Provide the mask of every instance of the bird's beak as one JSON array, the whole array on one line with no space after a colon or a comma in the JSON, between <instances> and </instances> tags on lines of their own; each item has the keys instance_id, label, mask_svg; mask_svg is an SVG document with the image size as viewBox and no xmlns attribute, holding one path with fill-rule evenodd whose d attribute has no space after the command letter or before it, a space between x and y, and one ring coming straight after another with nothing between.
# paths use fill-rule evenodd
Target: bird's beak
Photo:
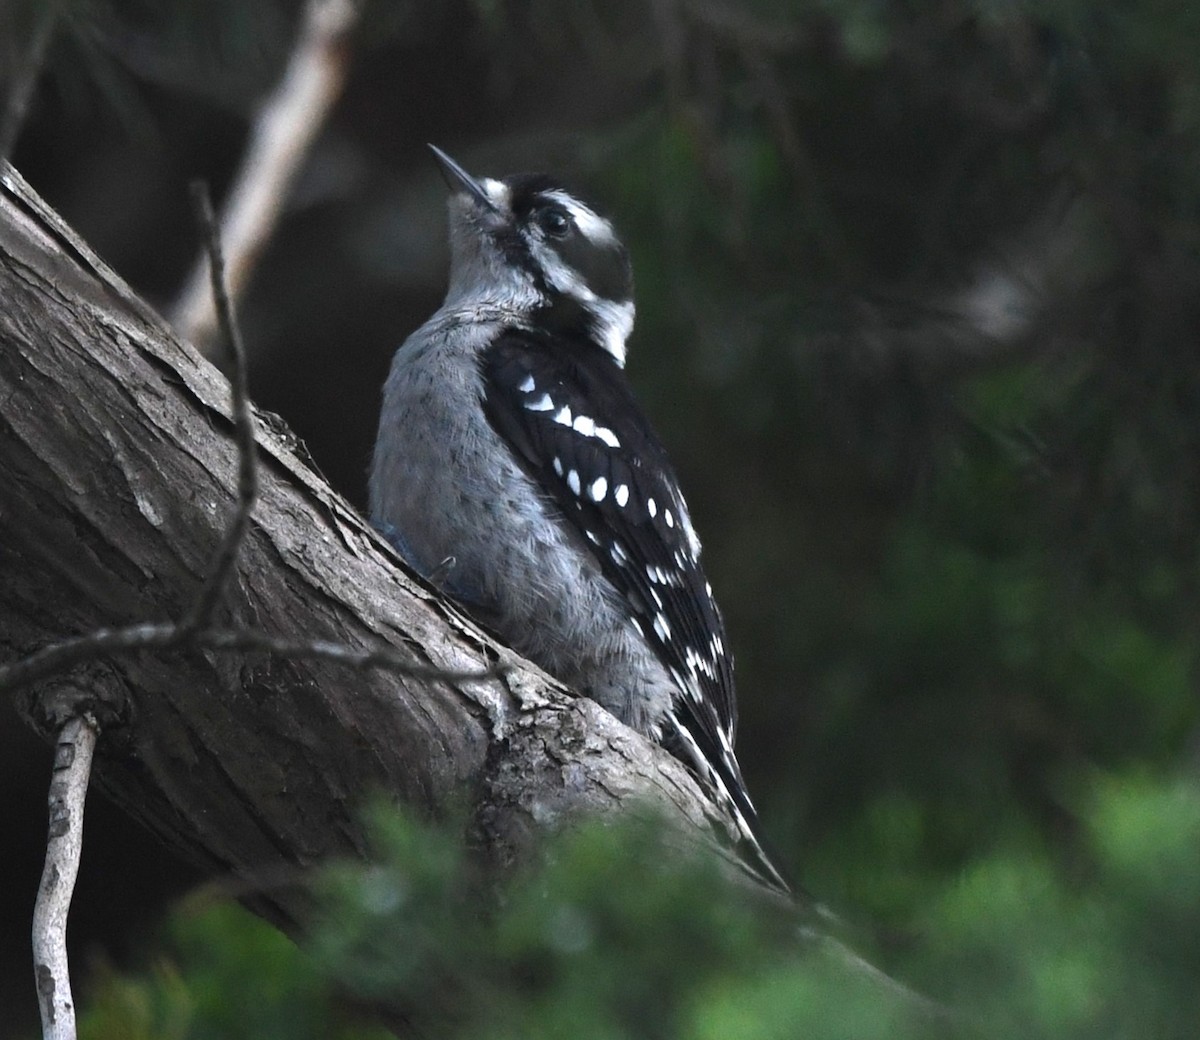
<instances>
[{"instance_id":1,"label":"bird's beak","mask_svg":"<svg viewBox=\"0 0 1200 1040\"><path fill-rule=\"evenodd\" d=\"M470 175L465 169L437 146L430 144L428 146L439 163L444 179L452 191L464 190L488 211L496 212L496 205L478 180Z\"/></svg>"}]
</instances>

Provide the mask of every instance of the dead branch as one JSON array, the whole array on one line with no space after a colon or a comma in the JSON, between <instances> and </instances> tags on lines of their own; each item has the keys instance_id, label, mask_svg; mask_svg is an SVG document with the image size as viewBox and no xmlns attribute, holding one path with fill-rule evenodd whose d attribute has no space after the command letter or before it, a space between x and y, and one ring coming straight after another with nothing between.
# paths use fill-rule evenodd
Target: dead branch
<instances>
[{"instance_id":1,"label":"dead branch","mask_svg":"<svg viewBox=\"0 0 1200 1040\"><path fill-rule=\"evenodd\" d=\"M66 948L66 927L81 855L84 809L97 735L97 724L89 715L70 717L63 726L57 738L53 772L49 790L49 823L45 864L34 909L32 933L35 981L44 1040L76 1040L76 1020Z\"/></svg>"},{"instance_id":2,"label":"dead branch","mask_svg":"<svg viewBox=\"0 0 1200 1040\"><path fill-rule=\"evenodd\" d=\"M291 184L343 86L347 65L347 40L358 18L358 0L308 0L284 78L259 112L243 162L227 200L221 222L221 238L227 258L229 293L234 300L240 299L261 252L275 229ZM207 254L202 250L174 309L173 322L181 335L211 356L218 324L210 291Z\"/></svg>"}]
</instances>

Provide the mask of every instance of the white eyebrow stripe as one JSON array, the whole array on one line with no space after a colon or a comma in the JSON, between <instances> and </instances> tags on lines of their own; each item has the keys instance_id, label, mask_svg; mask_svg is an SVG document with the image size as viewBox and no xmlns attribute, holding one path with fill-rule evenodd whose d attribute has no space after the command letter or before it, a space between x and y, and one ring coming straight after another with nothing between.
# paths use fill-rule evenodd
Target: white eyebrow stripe
<instances>
[{"instance_id":1,"label":"white eyebrow stripe","mask_svg":"<svg viewBox=\"0 0 1200 1040\"><path fill-rule=\"evenodd\" d=\"M553 190L544 193L544 197L561 206L569 212L580 231L592 242L598 244L615 244L617 240L614 230L610 222L597 214L586 205L562 191Z\"/></svg>"}]
</instances>

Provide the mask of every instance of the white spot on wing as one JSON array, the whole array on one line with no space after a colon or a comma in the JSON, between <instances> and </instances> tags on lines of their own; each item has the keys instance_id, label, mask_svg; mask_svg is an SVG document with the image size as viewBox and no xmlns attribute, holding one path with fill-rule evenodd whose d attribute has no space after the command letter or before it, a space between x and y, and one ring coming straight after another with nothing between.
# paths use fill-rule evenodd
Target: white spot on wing
<instances>
[{"instance_id":1,"label":"white spot on wing","mask_svg":"<svg viewBox=\"0 0 1200 1040\"><path fill-rule=\"evenodd\" d=\"M538 412L548 411L552 410L554 406L548 394L544 393L537 400L526 402L524 406L527 410Z\"/></svg>"},{"instance_id":2,"label":"white spot on wing","mask_svg":"<svg viewBox=\"0 0 1200 1040\"><path fill-rule=\"evenodd\" d=\"M589 494L593 501L598 503L603 500L607 492L607 480L604 476L600 476L593 481L589 488Z\"/></svg>"},{"instance_id":3,"label":"white spot on wing","mask_svg":"<svg viewBox=\"0 0 1200 1040\"><path fill-rule=\"evenodd\" d=\"M693 562L698 560L701 549L701 543L694 529L685 505L680 500L680 521L688 542L690 557Z\"/></svg>"},{"instance_id":4,"label":"white spot on wing","mask_svg":"<svg viewBox=\"0 0 1200 1040\"><path fill-rule=\"evenodd\" d=\"M671 631L669 623L665 615L661 611L655 614L653 625L653 629L663 642L668 642L671 638Z\"/></svg>"},{"instance_id":5,"label":"white spot on wing","mask_svg":"<svg viewBox=\"0 0 1200 1040\"><path fill-rule=\"evenodd\" d=\"M694 700L699 701L701 699L694 683L688 682L680 671L676 668L672 666L669 670L679 690L685 693Z\"/></svg>"},{"instance_id":6,"label":"white spot on wing","mask_svg":"<svg viewBox=\"0 0 1200 1040\"><path fill-rule=\"evenodd\" d=\"M570 469L567 474L567 483L573 494L577 496L581 493L581 484L579 474L575 469Z\"/></svg>"},{"instance_id":7,"label":"white spot on wing","mask_svg":"<svg viewBox=\"0 0 1200 1040\"><path fill-rule=\"evenodd\" d=\"M674 528L675 522L672 512L669 508L664 510L664 519L668 528Z\"/></svg>"},{"instance_id":8,"label":"white spot on wing","mask_svg":"<svg viewBox=\"0 0 1200 1040\"><path fill-rule=\"evenodd\" d=\"M626 506L629 498L629 487L625 484L619 484L614 491L614 498L618 506L622 508Z\"/></svg>"},{"instance_id":9,"label":"white spot on wing","mask_svg":"<svg viewBox=\"0 0 1200 1040\"><path fill-rule=\"evenodd\" d=\"M562 461L559 457L555 456L552 463L554 471L560 477L562 477L564 472Z\"/></svg>"},{"instance_id":10,"label":"white spot on wing","mask_svg":"<svg viewBox=\"0 0 1200 1040\"><path fill-rule=\"evenodd\" d=\"M528 373L523 381L518 385L518 390L523 393L532 393L536 387L535 381L532 373Z\"/></svg>"},{"instance_id":11,"label":"white spot on wing","mask_svg":"<svg viewBox=\"0 0 1200 1040\"><path fill-rule=\"evenodd\" d=\"M595 423L590 417L583 415L579 415L574 418L573 425L573 429L577 432L585 436L591 437L595 435Z\"/></svg>"},{"instance_id":12,"label":"white spot on wing","mask_svg":"<svg viewBox=\"0 0 1200 1040\"><path fill-rule=\"evenodd\" d=\"M572 414L569 406L564 405L553 417L555 422L568 427L572 427Z\"/></svg>"},{"instance_id":13,"label":"white spot on wing","mask_svg":"<svg viewBox=\"0 0 1200 1040\"><path fill-rule=\"evenodd\" d=\"M653 497L649 497L646 504L649 515L652 518L656 517L657 513L657 504Z\"/></svg>"}]
</instances>

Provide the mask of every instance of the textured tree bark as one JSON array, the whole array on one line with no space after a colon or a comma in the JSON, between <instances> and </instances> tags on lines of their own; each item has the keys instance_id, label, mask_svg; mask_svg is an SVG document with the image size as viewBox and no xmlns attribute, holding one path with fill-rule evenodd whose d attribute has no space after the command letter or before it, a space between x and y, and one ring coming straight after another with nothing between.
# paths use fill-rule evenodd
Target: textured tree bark
<instances>
[{"instance_id":1,"label":"textured tree bark","mask_svg":"<svg viewBox=\"0 0 1200 1040\"><path fill-rule=\"evenodd\" d=\"M719 822L684 769L589 701L571 697L534 667L518 660L504 679L465 683L419 680L312 660L192 650L143 652L101 659L19 695L22 712L49 739L68 713L87 707L104 720L95 780L102 790L173 845L211 870L248 877L269 876L364 847L356 810L366 794L379 791L431 815L470 799L487 849L502 862L518 853L529 836L578 811L621 812L643 801L682 821L681 834L708 843ZM0 171L0 659L8 661L61 638L109 626L180 618L200 585L234 502L236 458L225 380L125 286L8 167ZM423 663L454 670L481 669L512 656L404 572L376 534L297 454L284 429L260 416L261 495L218 623L251 626L290 640L326 639L361 648L381 639ZM276 910L288 918L295 909L282 892Z\"/></svg>"}]
</instances>

